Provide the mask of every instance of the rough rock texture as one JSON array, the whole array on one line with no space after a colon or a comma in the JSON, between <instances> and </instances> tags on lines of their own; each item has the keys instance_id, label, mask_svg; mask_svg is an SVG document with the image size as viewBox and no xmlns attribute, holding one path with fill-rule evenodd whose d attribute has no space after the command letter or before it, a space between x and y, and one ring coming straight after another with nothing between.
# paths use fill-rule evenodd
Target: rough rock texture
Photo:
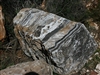
<instances>
[{"instance_id":1,"label":"rough rock texture","mask_svg":"<svg viewBox=\"0 0 100 75\"><path fill-rule=\"evenodd\" d=\"M42 60L38 60L36 61L32 61L23 63L17 64L13 66L12 66L0 71L0 75L23 75L29 72L35 72L39 74L40 75L53 75L52 72L51 68L50 67L47 63Z\"/></svg>"},{"instance_id":2,"label":"rough rock texture","mask_svg":"<svg viewBox=\"0 0 100 75\"><path fill-rule=\"evenodd\" d=\"M43 59L49 63L54 65L54 71L62 75L70 74L78 71L81 69L88 59L93 53L96 49L97 45L93 38L90 34L86 28L83 24L78 22L74 22L64 18L51 13L46 12L33 8L25 8L27 9L22 9L17 15L14 19L13 22L15 27L14 31L15 30L16 37L18 38L23 50L27 56L32 56L34 60L41 59Z\"/></svg>"},{"instance_id":3,"label":"rough rock texture","mask_svg":"<svg viewBox=\"0 0 100 75\"><path fill-rule=\"evenodd\" d=\"M6 34L4 25L4 21L3 23L4 18L2 12L2 7L0 5L0 40L4 39L6 35L4 34Z\"/></svg>"}]
</instances>

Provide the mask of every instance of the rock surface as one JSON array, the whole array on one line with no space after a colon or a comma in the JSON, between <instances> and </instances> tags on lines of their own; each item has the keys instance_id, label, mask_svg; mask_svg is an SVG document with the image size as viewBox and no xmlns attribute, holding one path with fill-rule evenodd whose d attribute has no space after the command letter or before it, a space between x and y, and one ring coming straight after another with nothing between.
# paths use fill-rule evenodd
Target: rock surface
<instances>
[{"instance_id":1,"label":"rock surface","mask_svg":"<svg viewBox=\"0 0 100 75\"><path fill-rule=\"evenodd\" d=\"M17 15L14 19L13 21L15 28L14 30L15 32L16 37L18 38L23 50L25 53L27 55L31 57L32 56L34 60L40 59L44 59L46 61L50 64L54 65L54 71L62 75L70 74L78 71L82 68L91 55L93 54L97 47L97 45L95 41L86 28L83 24L78 22L74 22L70 20L64 18L51 13L45 12L44 11L33 8L25 8L27 9L22 9Z\"/></svg>"},{"instance_id":2,"label":"rock surface","mask_svg":"<svg viewBox=\"0 0 100 75\"><path fill-rule=\"evenodd\" d=\"M6 34L4 24L4 18L2 12L2 7L0 5L0 40L3 40L5 38Z\"/></svg>"},{"instance_id":3,"label":"rock surface","mask_svg":"<svg viewBox=\"0 0 100 75\"><path fill-rule=\"evenodd\" d=\"M29 72L35 72L40 75L53 75L52 72L52 70L48 64L42 60L38 60L36 61L25 62L23 63L17 64L13 66L12 66L0 71L0 75L24 75ZM32 75L33 75L33 74L32 73Z\"/></svg>"}]
</instances>

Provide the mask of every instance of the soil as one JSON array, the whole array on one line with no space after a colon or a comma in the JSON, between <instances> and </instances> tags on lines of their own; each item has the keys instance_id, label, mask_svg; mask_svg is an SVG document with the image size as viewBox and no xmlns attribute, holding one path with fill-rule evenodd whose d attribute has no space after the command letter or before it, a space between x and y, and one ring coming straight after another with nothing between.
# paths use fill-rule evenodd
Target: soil
<instances>
[{"instance_id":1,"label":"soil","mask_svg":"<svg viewBox=\"0 0 100 75\"><path fill-rule=\"evenodd\" d=\"M18 47L14 50L13 45L10 46L10 43L12 42L8 43L5 45L2 46L6 48L4 48L0 49L0 70L12 65L16 65L15 64L29 61L33 61L33 59L32 58L25 55L20 46L16 46ZM13 41L13 43L14 43L14 42ZM19 44L18 43L18 45L19 45Z\"/></svg>"}]
</instances>

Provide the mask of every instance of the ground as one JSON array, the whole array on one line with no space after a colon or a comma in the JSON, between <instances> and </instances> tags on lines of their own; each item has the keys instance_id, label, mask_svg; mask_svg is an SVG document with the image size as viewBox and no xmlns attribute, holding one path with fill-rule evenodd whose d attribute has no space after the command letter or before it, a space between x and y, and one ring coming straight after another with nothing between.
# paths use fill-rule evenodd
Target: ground
<instances>
[{"instance_id":1,"label":"ground","mask_svg":"<svg viewBox=\"0 0 100 75\"><path fill-rule=\"evenodd\" d=\"M33 59L26 56L20 47L21 46L17 46L17 49L15 50L13 49L13 45L10 45L10 43L5 44L7 45L3 45L7 47L4 49L0 49L0 70L12 65L16 65L15 64L29 61L32 61Z\"/></svg>"}]
</instances>

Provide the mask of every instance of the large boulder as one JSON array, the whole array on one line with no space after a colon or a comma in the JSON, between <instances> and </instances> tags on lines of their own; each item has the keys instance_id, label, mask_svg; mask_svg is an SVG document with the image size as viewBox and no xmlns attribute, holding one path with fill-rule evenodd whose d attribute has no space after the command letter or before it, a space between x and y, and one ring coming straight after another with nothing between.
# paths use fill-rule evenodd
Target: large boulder
<instances>
[{"instance_id":1,"label":"large boulder","mask_svg":"<svg viewBox=\"0 0 100 75\"><path fill-rule=\"evenodd\" d=\"M15 29L14 29L16 37L17 37L20 43L25 54L31 57L33 57L34 60L38 60L42 59L48 63L52 65L53 65L54 72L56 72L62 75L71 74L80 70L84 65L87 61L89 57L93 54L97 47L97 45L95 41L92 36L91 36L89 32L84 25L84 24L77 22L72 21L62 17L56 15L51 13L45 12L44 11L33 8L27 8L20 10L20 11L14 19L13 21Z\"/></svg>"}]
</instances>

